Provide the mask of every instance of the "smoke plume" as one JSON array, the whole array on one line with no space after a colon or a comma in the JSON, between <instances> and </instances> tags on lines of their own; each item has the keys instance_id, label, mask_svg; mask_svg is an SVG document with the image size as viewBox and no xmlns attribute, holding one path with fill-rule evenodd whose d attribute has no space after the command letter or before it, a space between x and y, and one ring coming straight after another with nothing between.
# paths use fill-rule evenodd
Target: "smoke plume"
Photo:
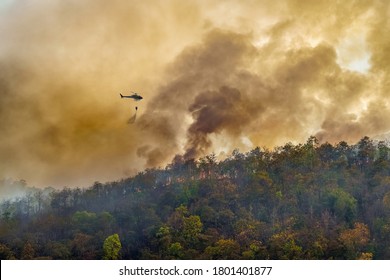
<instances>
[{"instance_id":1,"label":"smoke plume","mask_svg":"<svg viewBox=\"0 0 390 280\"><path fill-rule=\"evenodd\" d=\"M288 0L271 3L267 1L142 1L54 1L36 0L32 1L8 1L0 5L0 99L0 177L22 179L39 186L87 185L96 180L115 180L150 167L163 166L179 154L187 158L196 158L212 152L226 154L237 148L243 151L259 146L273 147L288 142L302 142L314 134L322 142L357 141L364 136L386 135L390 131L389 84L390 76L389 34L390 4L386 1L374 0L337 2ZM125 94L135 90L145 98L139 102L119 98L119 93ZM127 124L137 105L138 109L135 123Z\"/></svg>"}]
</instances>

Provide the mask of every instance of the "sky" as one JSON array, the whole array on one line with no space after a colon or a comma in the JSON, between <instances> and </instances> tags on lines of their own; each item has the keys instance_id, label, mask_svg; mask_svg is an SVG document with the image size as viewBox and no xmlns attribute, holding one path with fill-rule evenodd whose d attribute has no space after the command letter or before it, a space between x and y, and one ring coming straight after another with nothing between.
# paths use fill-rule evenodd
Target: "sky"
<instances>
[{"instance_id":1,"label":"sky","mask_svg":"<svg viewBox=\"0 0 390 280\"><path fill-rule=\"evenodd\" d=\"M259 146L271 148L288 142L303 143L313 134L321 143L356 142L364 136L376 137L390 133L390 2L385 0L338 1L318 0L313 1L299 0L268 1L264 0L187 0L106 1L102 0L0 0L0 178L25 179L28 184L40 187L87 186L96 181L105 182L127 177L145 169L163 167L178 154L189 160L213 153L219 156L227 156L236 148L244 152ZM126 94L136 91L145 98L139 102L120 98L119 93Z\"/></svg>"}]
</instances>

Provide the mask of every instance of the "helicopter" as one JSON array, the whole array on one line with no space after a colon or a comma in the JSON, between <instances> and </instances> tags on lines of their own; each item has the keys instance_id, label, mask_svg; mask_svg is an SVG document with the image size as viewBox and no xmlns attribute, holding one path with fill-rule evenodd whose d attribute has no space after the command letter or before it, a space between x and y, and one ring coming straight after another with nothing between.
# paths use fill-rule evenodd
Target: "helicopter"
<instances>
[{"instance_id":1,"label":"helicopter","mask_svg":"<svg viewBox=\"0 0 390 280\"><path fill-rule=\"evenodd\" d=\"M143 97L139 95L139 94L135 92L130 92L134 94L130 95L122 95L120 92L120 97L123 98L130 98L134 100L135 101L139 101L143 99ZM138 107L135 107L135 113L128 121L129 124L131 124L135 122L137 115Z\"/></svg>"},{"instance_id":2,"label":"helicopter","mask_svg":"<svg viewBox=\"0 0 390 280\"><path fill-rule=\"evenodd\" d=\"M135 100L135 101L139 101L143 99L143 97L138 94L134 92L131 92L134 94L130 95L122 95L120 92L120 97L123 98L131 98Z\"/></svg>"}]
</instances>

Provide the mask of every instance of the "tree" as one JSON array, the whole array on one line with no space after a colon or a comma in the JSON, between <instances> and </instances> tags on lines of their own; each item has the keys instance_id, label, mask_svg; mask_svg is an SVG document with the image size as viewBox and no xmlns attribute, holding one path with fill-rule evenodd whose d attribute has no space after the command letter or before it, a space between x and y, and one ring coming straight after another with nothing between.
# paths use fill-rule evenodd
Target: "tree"
<instances>
[{"instance_id":1,"label":"tree","mask_svg":"<svg viewBox=\"0 0 390 280\"><path fill-rule=\"evenodd\" d=\"M336 154L335 156L335 151L333 147L330 143L326 142L317 148L317 151L319 158L323 165L324 164L328 164L335 160Z\"/></svg>"},{"instance_id":2,"label":"tree","mask_svg":"<svg viewBox=\"0 0 390 280\"><path fill-rule=\"evenodd\" d=\"M64 188L63 190L59 191L53 191L51 194L50 192L51 200L50 204L52 209L59 214L67 214L71 207L70 203L71 191L69 188Z\"/></svg>"},{"instance_id":3,"label":"tree","mask_svg":"<svg viewBox=\"0 0 390 280\"><path fill-rule=\"evenodd\" d=\"M368 257L372 258L372 254L365 252L363 252L366 248L370 240L370 232L368 226L362 223L355 223L353 229L347 229L341 232L339 239L345 246L347 250L347 258L350 259L368 258Z\"/></svg>"},{"instance_id":4,"label":"tree","mask_svg":"<svg viewBox=\"0 0 390 280\"><path fill-rule=\"evenodd\" d=\"M183 248L179 242L174 242L176 243L171 244L168 249L168 253L171 258L176 259L181 259L183 257L184 253Z\"/></svg>"},{"instance_id":5,"label":"tree","mask_svg":"<svg viewBox=\"0 0 390 280\"><path fill-rule=\"evenodd\" d=\"M269 243L270 248L269 250L271 259L284 259L288 260L297 259L303 259L303 248L296 243L295 234L287 231L283 232L277 233L271 236Z\"/></svg>"},{"instance_id":6,"label":"tree","mask_svg":"<svg viewBox=\"0 0 390 280\"><path fill-rule=\"evenodd\" d=\"M103 250L104 256L103 254L103 259L108 260L115 260L119 259L119 254L122 247L118 234L114 234L109 236L105 239L103 246Z\"/></svg>"},{"instance_id":7,"label":"tree","mask_svg":"<svg viewBox=\"0 0 390 280\"><path fill-rule=\"evenodd\" d=\"M23 249L21 259L26 260L30 260L34 258L35 252L34 248L33 247L30 242L26 242L26 243Z\"/></svg>"},{"instance_id":8,"label":"tree","mask_svg":"<svg viewBox=\"0 0 390 280\"><path fill-rule=\"evenodd\" d=\"M343 141L334 146L328 143L319 144L315 137L310 137L305 144L289 144L271 150L258 148L244 155L237 150L224 160L220 161L213 155L187 161L179 155L170 167L149 169L133 177L110 183L96 183L89 188L56 190L48 189L30 194L25 190L22 197L0 202L0 254L3 258L102 259L141 259L197 259L201 258L220 259L390 259L390 156L389 142L377 143L366 137L352 146Z\"/></svg>"},{"instance_id":9,"label":"tree","mask_svg":"<svg viewBox=\"0 0 390 280\"><path fill-rule=\"evenodd\" d=\"M357 201L352 195L345 191L339 188L329 190L325 197L327 201L326 205L330 208L331 212L337 216L340 219L350 222L354 219L357 213Z\"/></svg>"},{"instance_id":10,"label":"tree","mask_svg":"<svg viewBox=\"0 0 390 280\"><path fill-rule=\"evenodd\" d=\"M10 260L15 259L14 254L10 248L4 244L0 243L0 260Z\"/></svg>"},{"instance_id":11,"label":"tree","mask_svg":"<svg viewBox=\"0 0 390 280\"><path fill-rule=\"evenodd\" d=\"M269 259L269 256L265 245L260 241L254 241L251 245L250 243L249 249L243 252L242 255L243 259L253 260L256 259Z\"/></svg>"},{"instance_id":12,"label":"tree","mask_svg":"<svg viewBox=\"0 0 390 280\"><path fill-rule=\"evenodd\" d=\"M159 253L159 255L161 258L165 256L168 249L171 244L172 240L171 230L169 226L165 225L164 225L162 226L161 226L156 234L156 238L157 238L156 242L158 247Z\"/></svg>"},{"instance_id":13,"label":"tree","mask_svg":"<svg viewBox=\"0 0 390 280\"><path fill-rule=\"evenodd\" d=\"M192 215L187 218L184 218L183 232L183 236L186 241L190 244L193 245L197 243L198 241L199 234L201 233L203 225L201 221L199 216L195 215Z\"/></svg>"},{"instance_id":14,"label":"tree","mask_svg":"<svg viewBox=\"0 0 390 280\"><path fill-rule=\"evenodd\" d=\"M36 212L40 213L42 211L44 200L44 195L42 190L40 190L34 193L34 195L35 201L36 199L37 207Z\"/></svg>"},{"instance_id":15,"label":"tree","mask_svg":"<svg viewBox=\"0 0 390 280\"><path fill-rule=\"evenodd\" d=\"M357 145L358 147L358 163L362 170L363 169L364 169L373 161L375 152L373 142L369 137L365 136L359 141Z\"/></svg>"},{"instance_id":16,"label":"tree","mask_svg":"<svg viewBox=\"0 0 390 280\"><path fill-rule=\"evenodd\" d=\"M389 211L390 214L390 191L388 192L384 195L382 200L384 208L385 208L385 210Z\"/></svg>"},{"instance_id":17,"label":"tree","mask_svg":"<svg viewBox=\"0 0 390 280\"><path fill-rule=\"evenodd\" d=\"M65 244L61 242L55 241L49 241L45 246L45 251L46 255L50 256L54 259L62 260L66 260L71 258L71 252L69 247Z\"/></svg>"},{"instance_id":18,"label":"tree","mask_svg":"<svg viewBox=\"0 0 390 280\"><path fill-rule=\"evenodd\" d=\"M223 259L227 260L232 259L238 259L240 256L240 247L239 245L235 240L231 239L221 239L216 242L215 246L210 246L206 248L205 253L207 258L214 259L218 260Z\"/></svg>"},{"instance_id":19,"label":"tree","mask_svg":"<svg viewBox=\"0 0 390 280\"><path fill-rule=\"evenodd\" d=\"M71 242L72 252L72 258L81 260L82 259L96 259L97 257L98 249L96 244L94 241L94 237L95 236L82 233L77 233L74 238Z\"/></svg>"},{"instance_id":20,"label":"tree","mask_svg":"<svg viewBox=\"0 0 390 280\"><path fill-rule=\"evenodd\" d=\"M72 218L72 222L76 227L78 229L85 233L90 234L92 234L96 230L95 226L94 228L97 217L96 213L85 211L77 211L73 214Z\"/></svg>"}]
</instances>

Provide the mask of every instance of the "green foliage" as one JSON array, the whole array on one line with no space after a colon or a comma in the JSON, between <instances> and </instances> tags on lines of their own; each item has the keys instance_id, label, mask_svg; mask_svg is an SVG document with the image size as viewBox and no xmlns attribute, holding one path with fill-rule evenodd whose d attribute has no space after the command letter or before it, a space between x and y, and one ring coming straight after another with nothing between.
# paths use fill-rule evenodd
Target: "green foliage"
<instances>
[{"instance_id":1,"label":"green foliage","mask_svg":"<svg viewBox=\"0 0 390 280\"><path fill-rule=\"evenodd\" d=\"M206 248L205 252L206 258L215 259L238 259L240 256L240 247L238 243L235 240L231 239L219 239L214 246L210 246Z\"/></svg>"},{"instance_id":2,"label":"green foliage","mask_svg":"<svg viewBox=\"0 0 390 280\"><path fill-rule=\"evenodd\" d=\"M357 200L351 195L343 190L339 188L335 188L328 191L326 195L327 201L328 206L335 215L343 220L348 221L352 221L355 217L357 213Z\"/></svg>"},{"instance_id":3,"label":"green foliage","mask_svg":"<svg viewBox=\"0 0 390 280\"><path fill-rule=\"evenodd\" d=\"M97 218L97 214L92 212L84 211L76 211L73 215L72 219L72 223L78 228L85 232L89 232L94 230L93 228Z\"/></svg>"},{"instance_id":4,"label":"green foliage","mask_svg":"<svg viewBox=\"0 0 390 280\"><path fill-rule=\"evenodd\" d=\"M183 257L184 253L184 252L183 248L179 242L174 242L176 243L171 244L168 249L169 256L170 256L174 259L181 259Z\"/></svg>"},{"instance_id":5,"label":"green foliage","mask_svg":"<svg viewBox=\"0 0 390 280\"><path fill-rule=\"evenodd\" d=\"M276 256L278 260L279 259L299 259L303 258L303 248L296 244L296 238L294 234L289 232L283 232L272 235L270 239L270 250L271 254Z\"/></svg>"},{"instance_id":6,"label":"green foliage","mask_svg":"<svg viewBox=\"0 0 390 280\"><path fill-rule=\"evenodd\" d=\"M118 234L114 234L109 236L105 239L103 246L103 250L104 256L103 254L103 259L108 260L115 260L119 259L119 254L122 247Z\"/></svg>"},{"instance_id":7,"label":"green foliage","mask_svg":"<svg viewBox=\"0 0 390 280\"><path fill-rule=\"evenodd\" d=\"M328 143L319 143L315 137L310 137L305 143L296 145L289 143L271 150L260 148L244 153L234 150L231 156L219 162L214 154L204 156L198 160L187 160L178 155L165 169L148 169L131 178L104 184L97 182L87 189L74 188L37 190L29 187L25 181L12 182L6 179L0 182L12 186L22 186L26 196L11 200L6 200L0 204L0 259L220 259L390 259L390 148L386 142L377 142L365 137L353 146L341 141L335 145Z\"/></svg>"},{"instance_id":8,"label":"green foliage","mask_svg":"<svg viewBox=\"0 0 390 280\"><path fill-rule=\"evenodd\" d=\"M182 232L184 239L190 243L195 244L198 240L199 234L201 233L202 229L203 226L199 216L195 215L192 215L187 218L184 218L183 232Z\"/></svg>"},{"instance_id":9,"label":"green foliage","mask_svg":"<svg viewBox=\"0 0 390 280\"><path fill-rule=\"evenodd\" d=\"M57 242L49 241L46 245L45 249L46 255L50 256L54 259L65 260L70 259L72 255L71 251L67 245L62 242Z\"/></svg>"},{"instance_id":10,"label":"green foliage","mask_svg":"<svg viewBox=\"0 0 390 280\"><path fill-rule=\"evenodd\" d=\"M269 257L266 246L260 241L253 241L253 243L249 246L248 250L243 251L242 256L243 259L253 260L256 259L269 259Z\"/></svg>"}]
</instances>

